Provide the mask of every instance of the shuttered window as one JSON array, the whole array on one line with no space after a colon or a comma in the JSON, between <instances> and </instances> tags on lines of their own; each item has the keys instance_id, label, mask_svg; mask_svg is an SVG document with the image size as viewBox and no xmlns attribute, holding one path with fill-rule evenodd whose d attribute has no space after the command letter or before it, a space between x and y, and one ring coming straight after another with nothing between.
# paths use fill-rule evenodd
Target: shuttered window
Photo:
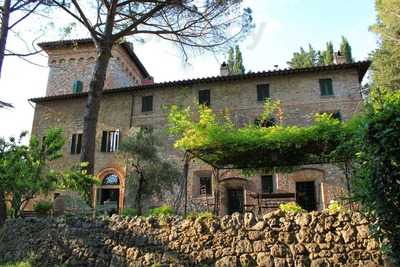
<instances>
[{"instance_id":1,"label":"shuttered window","mask_svg":"<svg viewBox=\"0 0 400 267\"><path fill-rule=\"evenodd\" d=\"M199 90L199 104L202 105L210 106L211 103L210 98L210 90Z\"/></svg>"},{"instance_id":2,"label":"shuttered window","mask_svg":"<svg viewBox=\"0 0 400 267\"><path fill-rule=\"evenodd\" d=\"M211 176L201 176L203 177L199 177L200 181L200 195L211 195L212 191L212 185Z\"/></svg>"},{"instance_id":3,"label":"shuttered window","mask_svg":"<svg viewBox=\"0 0 400 267\"><path fill-rule=\"evenodd\" d=\"M264 175L266 176L261 176L261 183L262 193L272 193L273 191L273 176L271 175Z\"/></svg>"},{"instance_id":4,"label":"shuttered window","mask_svg":"<svg viewBox=\"0 0 400 267\"><path fill-rule=\"evenodd\" d=\"M269 84L258 84L257 87L257 101L261 101L263 102L268 98L270 97L270 93Z\"/></svg>"},{"instance_id":5,"label":"shuttered window","mask_svg":"<svg viewBox=\"0 0 400 267\"><path fill-rule=\"evenodd\" d=\"M70 153L73 154L80 154L82 145L82 134L73 134L71 140L71 146Z\"/></svg>"},{"instance_id":6,"label":"shuttered window","mask_svg":"<svg viewBox=\"0 0 400 267\"><path fill-rule=\"evenodd\" d=\"M320 92L321 96L332 96L333 94L333 92L332 79L321 79L319 80L320 88Z\"/></svg>"},{"instance_id":7,"label":"shuttered window","mask_svg":"<svg viewBox=\"0 0 400 267\"><path fill-rule=\"evenodd\" d=\"M120 140L120 131L118 130L114 130L116 131L103 131L102 133L101 152L114 152L118 151L119 144Z\"/></svg>"},{"instance_id":8,"label":"shuttered window","mask_svg":"<svg viewBox=\"0 0 400 267\"><path fill-rule=\"evenodd\" d=\"M143 96L142 99L142 112L149 112L153 110L153 96Z\"/></svg>"}]
</instances>

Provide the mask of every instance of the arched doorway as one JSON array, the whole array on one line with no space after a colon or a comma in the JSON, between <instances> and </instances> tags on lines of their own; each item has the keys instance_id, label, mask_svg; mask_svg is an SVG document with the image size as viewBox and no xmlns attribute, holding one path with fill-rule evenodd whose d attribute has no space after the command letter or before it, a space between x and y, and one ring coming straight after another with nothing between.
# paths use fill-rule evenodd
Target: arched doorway
<instances>
[{"instance_id":1,"label":"arched doorway","mask_svg":"<svg viewBox=\"0 0 400 267\"><path fill-rule=\"evenodd\" d=\"M122 173L113 168L109 168L104 170L100 172L98 176L101 182L96 188L96 209L100 212L111 214L121 212L124 204L124 181Z\"/></svg>"}]
</instances>

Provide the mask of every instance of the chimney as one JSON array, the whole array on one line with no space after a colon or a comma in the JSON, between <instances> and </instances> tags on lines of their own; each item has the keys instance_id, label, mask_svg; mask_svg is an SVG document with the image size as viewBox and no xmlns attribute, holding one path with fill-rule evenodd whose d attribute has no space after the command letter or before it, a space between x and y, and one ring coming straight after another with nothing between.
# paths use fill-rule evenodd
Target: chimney
<instances>
[{"instance_id":1,"label":"chimney","mask_svg":"<svg viewBox=\"0 0 400 267\"><path fill-rule=\"evenodd\" d=\"M227 62L223 62L221 65L220 70L220 76L226 76L230 75L229 69L227 64L225 63Z\"/></svg>"},{"instance_id":2,"label":"chimney","mask_svg":"<svg viewBox=\"0 0 400 267\"><path fill-rule=\"evenodd\" d=\"M154 84L154 78L150 76L151 77L149 77L142 79L142 85L147 85Z\"/></svg>"},{"instance_id":3,"label":"chimney","mask_svg":"<svg viewBox=\"0 0 400 267\"><path fill-rule=\"evenodd\" d=\"M347 63L346 60L345 56L340 53L342 52L338 51L334 53L334 64L343 64Z\"/></svg>"}]
</instances>

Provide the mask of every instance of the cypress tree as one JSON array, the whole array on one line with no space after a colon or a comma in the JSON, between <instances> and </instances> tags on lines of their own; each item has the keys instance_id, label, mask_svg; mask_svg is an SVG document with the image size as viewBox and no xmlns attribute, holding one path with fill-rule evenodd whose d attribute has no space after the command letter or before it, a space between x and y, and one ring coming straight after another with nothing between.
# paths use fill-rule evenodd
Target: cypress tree
<instances>
[{"instance_id":1,"label":"cypress tree","mask_svg":"<svg viewBox=\"0 0 400 267\"><path fill-rule=\"evenodd\" d=\"M234 69L233 73L236 74L244 74L245 72L245 68L243 64L243 61L242 54L238 45L235 48L235 60Z\"/></svg>"},{"instance_id":2,"label":"cypress tree","mask_svg":"<svg viewBox=\"0 0 400 267\"><path fill-rule=\"evenodd\" d=\"M233 47L230 47L228 53L228 58L227 63L230 75L231 73L232 75L234 68L235 62L235 58L234 51Z\"/></svg>"},{"instance_id":3,"label":"cypress tree","mask_svg":"<svg viewBox=\"0 0 400 267\"><path fill-rule=\"evenodd\" d=\"M326 46L326 50L324 52L323 64L326 65L334 64L333 63L333 55L334 51L332 42L330 41L331 42L327 42ZM351 51L350 52L351 54Z\"/></svg>"},{"instance_id":4,"label":"cypress tree","mask_svg":"<svg viewBox=\"0 0 400 267\"><path fill-rule=\"evenodd\" d=\"M340 52L344 55L346 59L346 63L352 63L353 61L351 47L347 39L343 36L342 37L342 42L340 46Z\"/></svg>"}]
</instances>

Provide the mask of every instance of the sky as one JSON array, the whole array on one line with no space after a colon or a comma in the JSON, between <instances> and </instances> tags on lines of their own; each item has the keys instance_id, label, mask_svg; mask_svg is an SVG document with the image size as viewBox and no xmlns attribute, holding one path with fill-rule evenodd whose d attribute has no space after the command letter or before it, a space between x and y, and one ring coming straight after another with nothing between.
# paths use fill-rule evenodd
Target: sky
<instances>
[{"instance_id":1,"label":"sky","mask_svg":"<svg viewBox=\"0 0 400 267\"><path fill-rule=\"evenodd\" d=\"M332 1L310 0L244 0L244 6L250 7L253 11L253 16L256 27L251 35L245 40L239 44L243 55L246 71L260 71L273 69L276 64L281 68L287 67L286 62L290 60L293 52L299 51L299 47L307 47L311 43L315 49L324 49L327 41L332 41L335 49L339 49L341 36L346 36L352 47L353 57L357 60L365 60L368 56L377 46L377 36L369 31L369 26L375 22L376 16L374 5L374 0L338 0ZM33 63L14 57L6 57L0 79L0 100L11 102L16 108L0 110L0 137L18 136L23 131L30 131L32 126L34 105L28 102L28 98L44 96L48 77L47 58L46 53L27 58ZM178 50L172 45L154 38L150 38L144 43L134 43L134 50L149 72L157 82L218 75L220 65L226 58L226 54L216 54L205 53L194 55L186 63ZM64 22L65 17L57 15L58 20L53 19L54 26L45 31L39 42L60 39L60 32L57 26L60 19ZM37 36L35 18L22 22L17 31L28 36ZM8 41L8 48L18 50L22 45L15 35L11 35Z\"/></svg>"}]
</instances>

